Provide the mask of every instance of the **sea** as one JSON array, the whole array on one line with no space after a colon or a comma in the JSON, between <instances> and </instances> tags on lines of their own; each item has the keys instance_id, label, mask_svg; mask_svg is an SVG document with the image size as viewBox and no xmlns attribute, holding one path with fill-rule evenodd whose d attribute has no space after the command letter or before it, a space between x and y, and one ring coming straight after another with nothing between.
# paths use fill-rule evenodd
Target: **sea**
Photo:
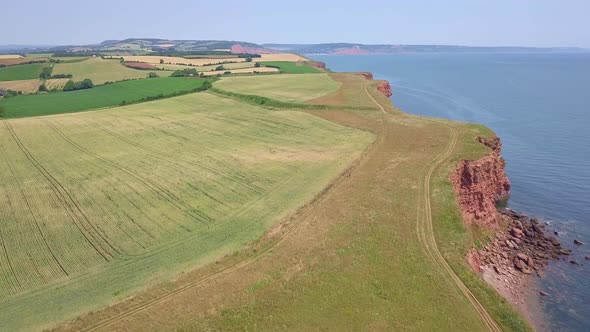
<instances>
[{"instance_id":1,"label":"sea","mask_svg":"<svg viewBox=\"0 0 590 332\"><path fill-rule=\"evenodd\" d=\"M551 229L557 231L563 246L574 250L572 256L551 262L543 278L538 278L533 292L544 291L549 296L540 297L543 319L535 324L538 329L556 331L590 331L590 261L584 258L590 255L590 53L448 53L426 54L362 55L310 55L312 59L325 62L330 69L339 72L373 72L375 79L389 80L393 90L392 102L405 113L485 124L501 138L507 170L512 186L508 207L536 217L550 224ZM573 243L575 238L585 243L579 246Z\"/></svg>"}]
</instances>

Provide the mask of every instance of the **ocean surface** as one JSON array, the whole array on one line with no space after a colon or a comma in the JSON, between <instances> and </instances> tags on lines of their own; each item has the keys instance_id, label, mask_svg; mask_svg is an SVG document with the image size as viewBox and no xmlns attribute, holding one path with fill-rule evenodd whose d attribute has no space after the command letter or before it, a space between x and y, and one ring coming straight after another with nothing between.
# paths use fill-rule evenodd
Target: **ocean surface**
<instances>
[{"instance_id":1,"label":"ocean surface","mask_svg":"<svg viewBox=\"0 0 590 332\"><path fill-rule=\"evenodd\" d=\"M585 256L590 256L590 54L400 54L395 55L341 56L311 56L314 60L324 61L333 71L369 71L374 73L375 78L388 80L392 86L394 104L405 112L416 114L485 124L496 132L503 142L503 155L507 162L507 172L512 184L511 197L508 203L510 207L546 221L557 231L563 246L574 250L574 254L566 260L552 261L544 277L538 280L538 287L550 295L540 299L546 322L541 328L556 331L590 331L590 261L585 260ZM584 241L585 245L577 246L572 243L575 238ZM570 258L576 260L580 266L569 263Z\"/></svg>"}]
</instances>

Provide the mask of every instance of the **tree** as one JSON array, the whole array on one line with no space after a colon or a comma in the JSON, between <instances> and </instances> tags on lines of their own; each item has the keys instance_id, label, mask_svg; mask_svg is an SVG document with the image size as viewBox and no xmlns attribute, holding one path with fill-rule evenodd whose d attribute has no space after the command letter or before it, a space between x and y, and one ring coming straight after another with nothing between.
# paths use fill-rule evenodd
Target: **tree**
<instances>
[{"instance_id":1,"label":"tree","mask_svg":"<svg viewBox=\"0 0 590 332\"><path fill-rule=\"evenodd\" d=\"M159 64L164 64L164 60L162 59L161 58L159 62L161 63Z\"/></svg>"},{"instance_id":2,"label":"tree","mask_svg":"<svg viewBox=\"0 0 590 332\"><path fill-rule=\"evenodd\" d=\"M252 62L252 57L251 56L247 56L245 59L246 62Z\"/></svg>"},{"instance_id":3,"label":"tree","mask_svg":"<svg viewBox=\"0 0 590 332\"><path fill-rule=\"evenodd\" d=\"M73 80L70 80L64 85L63 90L64 91L71 91L75 90L75 84Z\"/></svg>"},{"instance_id":4,"label":"tree","mask_svg":"<svg viewBox=\"0 0 590 332\"><path fill-rule=\"evenodd\" d=\"M45 84L41 84L38 89L39 92L47 92L48 90Z\"/></svg>"},{"instance_id":5,"label":"tree","mask_svg":"<svg viewBox=\"0 0 590 332\"><path fill-rule=\"evenodd\" d=\"M255 67L257 68L262 66L261 65L259 62L256 62L254 66Z\"/></svg>"},{"instance_id":6,"label":"tree","mask_svg":"<svg viewBox=\"0 0 590 332\"><path fill-rule=\"evenodd\" d=\"M148 78L157 78L160 76L154 72L151 72L148 74Z\"/></svg>"},{"instance_id":7,"label":"tree","mask_svg":"<svg viewBox=\"0 0 590 332\"><path fill-rule=\"evenodd\" d=\"M39 76L40 78L45 80L50 78L51 76L52 71L52 67L50 66L42 69L42 71Z\"/></svg>"},{"instance_id":8,"label":"tree","mask_svg":"<svg viewBox=\"0 0 590 332\"><path fill-rule=\"evenodd\" d=\"M216 67L215 70L216 71L221 71L225 70L225 67L222 65L220 65Z\"/></svg>"}]
</instances>

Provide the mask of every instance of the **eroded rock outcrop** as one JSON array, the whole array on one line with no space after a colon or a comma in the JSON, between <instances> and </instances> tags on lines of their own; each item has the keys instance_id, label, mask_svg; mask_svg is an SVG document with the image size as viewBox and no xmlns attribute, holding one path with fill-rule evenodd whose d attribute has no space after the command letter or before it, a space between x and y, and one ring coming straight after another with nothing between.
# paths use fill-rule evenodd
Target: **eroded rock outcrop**
<instances>
[{"instance_id":1,"label":"eroded rock outcrop","mask_svg":"<svg viewBox=\"0 0 590 332\"><path fill-rule=\"evenodd\" d=\"M353 74L359 75L363 77L368 80L373 80L373 74L370 72L357 72Z\"/></svg>"},{"instance_id":2,"label":"eroded rock outcrop","mask_svg":"<svg viewBox=\"0 0 590 332\"><path fill-rule=\"evenodd\" d=\"M476 224L494 228L499 224L499 219L496 208L496 202L508 198L510 187L510 183L505 173L505 162L501 155L501 144L499 138L487 139L479 136L478 141L492 149L489 154L477 160L473 161L464 160L460 162L450 177L452 183L463 215L463 220L469 224Z\"/></svg>"},{"instance_id":3,"label":"eroded rock outcrop","mask_svg":"<svg viewBox=\"0 0 590 332\"><path fill-rule=\"evenodd\" d=\"M305 63L310 66L316 68L323 70L326 69L326 64L324 62L318 61L306 61Z\"/></svg>"},{"instance_id":4,"label":"eroded rock outcrop","mask_svg":"<svg viewBox=\"0 0 590 332\"><path fill-rule=\"evenodd\" d=\"M377 89L387 97L391 97L392 96L392 92L391 87L388 81L384 81L380 83L379 83L377 87Z\"/></svg>"}]
</instances>

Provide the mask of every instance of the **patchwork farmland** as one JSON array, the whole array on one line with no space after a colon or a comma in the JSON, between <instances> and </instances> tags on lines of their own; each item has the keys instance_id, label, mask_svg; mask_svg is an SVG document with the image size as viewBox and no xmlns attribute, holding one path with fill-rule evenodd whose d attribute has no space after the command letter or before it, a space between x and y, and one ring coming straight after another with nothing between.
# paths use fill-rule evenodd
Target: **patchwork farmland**
<instances>
[{"instance_id":1,"label":"patchwork farmland","mask_svg":"<svg viewBox=\"0 0 590 332\"><path fill-rule=\"evenodd\" d=\"M344 127L301 112L288 111L276 112L207 93L198 93L179 97L100 111L6 120L0 125L0 150L4 157L0 165L0 205L7 208L0 210L0 235L2 243L0 250L0 320L9 327L40 326L55 317L93 309L148 283L164 280L189 267L193 268L213 257L239 249L242 245L259 237L273 222L302 205L356 158L373 137L365 132ZM26 97L35 98L86 92L94 90ZM80 286L85 289L85 297L78 297ZM144 81L177 80L173 78Z\"/></svg>"},{"instance_id":2,"label":"patchwork farmland","mask_svg":"<svg viewBox=\"0 0 590 332\"><path fill-rule=\"evenodd\" d=\"M106 82L114 82L129 79L139 79L147 77L148 72L146 71L134 69L123 66L118 60L107 60L99 58L90 58L90 59L68 63L59 63L54 66L53 73L56 74L71 74L73 79L77 81L82 80L87 78L92 80L96 84L102 84ZM161 76L169 76L164 72L159 72Z\"/></svg>"}]
</instances>

